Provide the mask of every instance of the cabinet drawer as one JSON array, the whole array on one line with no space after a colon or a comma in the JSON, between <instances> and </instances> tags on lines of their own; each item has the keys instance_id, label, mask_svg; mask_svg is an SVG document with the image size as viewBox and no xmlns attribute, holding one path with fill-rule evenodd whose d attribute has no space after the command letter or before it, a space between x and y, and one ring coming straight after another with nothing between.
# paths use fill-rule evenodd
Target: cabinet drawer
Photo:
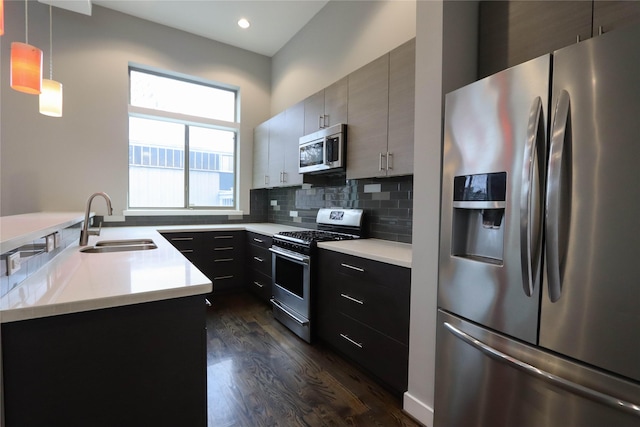
<instances>
[{"instance_id":1,"label":"cabinet drawer","mask_svg":"<svg viewBox=\"0 0 640 427\"><path fill-rule=\"evenodd\" d=\"M335 272L347 276L353 281L365 284L373 283L387 287L396 288L399 284L404 287L408 286L410 282L411 270L407 268L341 253L327 250L320 250L320 262L328 268L327 272Z\"/></svg>"},{"instance_id":2,"label":"cabinet drawer","mask_svg":"<svg viewBox=\"0 0 640 427\"><path fill-rule=\"evenodd\" d=\"M271 252L267 249L257 246L253 245L249 245L247 253L247 260L250 268L270 277L272 276L272 259Z\"/></svg>"},{"instance_id":3,"label":"cabinet drawer","mask_svg":"<svg viewBox=\"0 0 640 427\"><path fill-rule=\"evenodd\" d=\"M246 235L247 241L246 239L247 244L254 245L262 248L267 249L271 246L272 242L272 237L253 232L247 232Z\"/></svg>"},{"instance_id":4,"label":"cabinet drawer","mask_svg":"<svg viewBox=\"0 0 640 427\"><path fill-rule=\"evenodd\" d=\"M408 378L408 346L391 339L349 317L339 313L335 313L330 317L324 316L319 323L319 336L340 352L367 370L395 391L400 392L406 391Z\"/></svg>"},{"instance_id":5,"label":"cabinet drawer","mask_svg":"<svg viewBox=\"0 0 640 427\"><path fill-rule=\"evenodd\" d=\"M232 247L240 247L244 244L243 231L221 231L219 232L210 232L206 233L206 246L211 248Z\"/></svg>"},{"instance_id":6,"label":"cabinet drawer","mask_svg":"<svg viewBox=\"0 0 640 427\"><path fill-rule=\"evenodd\" d=\"M248 288L261 299L266 302L268 302L272 295L272 278L255 270L251 270L249 274L248 284Z\"/></svg>"},{"instance_id":7,"label":"cabinet drawer","mask_svg":"<svg viewBox=\"0 0 640 427\"><path fill-rule=\"evenodd\" d=\"M401 285L396 289L371 283L361 283L341 274L337 274L335 280L323 282L323 288L319 292L324 302L323 306L332 307L337 311L345 314L404 344L408 344L409 332L409 322L410 304L409 295Z\"/></svg>"},{"instance_id":8,"label":"cabinet drawer","mask_svg":"<svg viewBox=\"0 0 640 427\"><path fill-rule=\"evenodd\" d=\"M233 271L228 272L220 272L214 273L211 279L213 284L213 288L214 294L223 292L238 291L242 289L243 282L241 278Z\"/></svg>"},{"instance_id":9,"label":"cabinet drawer","mask_svg":"<svg viewBox=\"0 0 640 427\"><path fill-rule=\"evenodd\" d=\"M183 253L193 253L197 246L197 237L198 237L196 233L163 233L162 236L166 239L175 247Z\"/></svg>"},{"instance_id":10,"label":"cabinet drawer","mask_svg":"<svg viewBox=\"0 0 640 427\"><path fill-rule=\"evenodd\" d=\"M410 312L410 269L321 249L319 256L318 283L318 298L321 309L335 310L359 321L401 343L408 344Z\"/></svg>"}]
</instances>

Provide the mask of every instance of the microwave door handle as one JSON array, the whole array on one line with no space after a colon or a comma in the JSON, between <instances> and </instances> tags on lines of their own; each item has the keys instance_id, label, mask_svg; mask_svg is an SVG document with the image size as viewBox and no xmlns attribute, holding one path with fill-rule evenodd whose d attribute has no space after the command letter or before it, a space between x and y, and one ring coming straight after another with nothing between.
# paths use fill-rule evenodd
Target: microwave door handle
<instances>
[{"instance_id":1,"label":"microwave door handle","mask_svg":"<svg viewBox=\"0 0 640 427\"><path fill-rule=\"evenodd\" d=\"M334 149L332 140L326 137L325 142L325 157L324 161L325 165L330 165L331 162L333 162L334 153Z\"/></svg>"},{"instance_id":2,"label":"microwave door handle","mask_svg":"<svg viewBox=\"0 0 640 427\"><path fill-rule=\"evenodd\" d=\"M527 131L527 140L525 144L524 151L520 207L520 251L523 289L526 296L531 297L538 282L540 270L542 242L542 231L540 227L542 220L541 209L543 197L542 193L544 186L544 176L541 172L541 168L544 163L545 137L544 124L542 118L543 114L541 97L536 97L533 101L529 115Z\"/></svg>"},{"instance_id":3,"label":"microwave door handle","mask_svg":"<svg viewBox=\"0 0 640 427\"><path fill-rule=\"evenodd\" d=\"M564 267L564 260L566 249L566 243L568 239L568 225L566 219L570 213L571 207L571 132L569 127L570 107L570 97L567 91L563 90L558 98L552 128L547 181L548 185L546 199L546 248L549 298L553 303L560 298L562 291L561 272Z\"/></svg>"}]
</instances>

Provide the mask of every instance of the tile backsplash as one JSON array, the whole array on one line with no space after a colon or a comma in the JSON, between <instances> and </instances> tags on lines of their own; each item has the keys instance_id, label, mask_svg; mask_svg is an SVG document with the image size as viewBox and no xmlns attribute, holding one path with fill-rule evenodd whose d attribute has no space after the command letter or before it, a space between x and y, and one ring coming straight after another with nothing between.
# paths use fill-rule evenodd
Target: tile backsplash
<instances>
[{"instance_id":1,"label":"tile backsplash","mask_svg":"<svg viewBox=\"0 0 640 427\"><path fill-rule=\"evenodd\" d=\"M252 200L263 198L260 206L266 205L268 222L289 225L314 228L318 209L327 207L360 208L365 211L365 225L368 236L374 238L411 243L413 211L413 176L403 176L393 178L349 180L336 185L316 186L310 188L300 187L291 187L263 190L252 190Z\"/></svg>"}]
</instances>

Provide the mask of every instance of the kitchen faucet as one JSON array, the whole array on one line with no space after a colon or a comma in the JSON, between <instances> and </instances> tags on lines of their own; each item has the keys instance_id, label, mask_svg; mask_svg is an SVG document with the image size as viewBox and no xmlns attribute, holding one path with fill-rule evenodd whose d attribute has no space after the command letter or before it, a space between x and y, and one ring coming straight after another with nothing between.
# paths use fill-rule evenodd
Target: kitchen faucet
<instances>
[{"instance_id":1,"label":"kitchen faucet","mask_svg":"<svg viewBox=\"0 0 640 427\"><path fill-rule=\"evenodd\" d=\"M112 215L113 211L111 204L111 199L106 193L102 192L98 192L91 195L88 200L86 208L84 221L82 229L80 235L80 246L86 246L90 235L100 235L101 225L100 223L100 229L96 231L92 231L88 229L89 225L89 215L90 213L92 200L97 196L102 196L106 201L108 211L108 215Z\"/></svg>"}]
</instances>

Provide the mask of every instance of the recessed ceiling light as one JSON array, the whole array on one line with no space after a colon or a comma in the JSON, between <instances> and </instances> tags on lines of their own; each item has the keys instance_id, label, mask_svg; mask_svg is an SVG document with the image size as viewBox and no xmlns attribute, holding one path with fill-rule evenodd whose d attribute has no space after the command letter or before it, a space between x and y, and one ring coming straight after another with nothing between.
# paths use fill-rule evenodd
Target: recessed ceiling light
<instances>
[{"instance_id":1,"label":"recessed ceiling light","mask_svg":"<svg viewBox=\"0 0 640 427\"><path fill-rule=\"evenodd\" d=\"M238 22L238 26L244 29L248 28L250 25L249 21L247 19L243 18L241 18Z\"/></svg>"}]
</instances>

